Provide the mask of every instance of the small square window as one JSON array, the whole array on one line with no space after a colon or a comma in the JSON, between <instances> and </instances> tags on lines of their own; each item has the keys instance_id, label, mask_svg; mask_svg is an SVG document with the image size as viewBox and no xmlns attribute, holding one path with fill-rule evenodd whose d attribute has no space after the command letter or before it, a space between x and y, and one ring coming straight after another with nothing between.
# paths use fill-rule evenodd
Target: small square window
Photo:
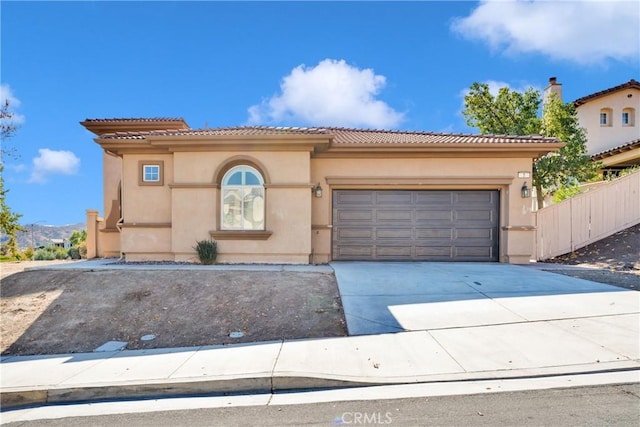
<instances>
[{"instance_id":1,"label":"small square window","mask_svg":"<svg viewBox=\"0 0 640 427\"><path fill-rule=\"evenodd\" d=\"M144 165L143 168L143 181L148 182L159 182L160 178L160 170L159 165Z\"/></svg>"},{"instance_id":2,"label":"small square window","mask_svg":"<svg viewBox=\"0 0 640 427\"><path fill-rule=\"evenodd\" d=\"M163 186L163 161L139 161L139 185L148 185Z\"/></svg>"}]
</instances>

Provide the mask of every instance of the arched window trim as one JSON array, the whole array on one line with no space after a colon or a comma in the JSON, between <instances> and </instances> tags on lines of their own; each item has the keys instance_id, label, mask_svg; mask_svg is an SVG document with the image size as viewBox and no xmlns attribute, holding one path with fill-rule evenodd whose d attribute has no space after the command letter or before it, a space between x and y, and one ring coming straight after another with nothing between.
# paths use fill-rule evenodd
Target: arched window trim
<instances>
[{"instance_id":1,"label":"arched window trim","mask_svg":"<svg viewBox=\"0 0 640 427\"><path fill-rule=\"evenodd\" d=\"M270 177L264 165L256 159L248 156L240 155L242 156L235 156L228 159L218 167L213 176L213 182L219 186L221 186L224 177L228 171L237 166L241 166L243 165L250 166L257 170L262 177L265 185L271 184Z\"/></svg>"},{"instance_id":2,"label":"arched window trim","mask_svg":"<svg viewBox=\"0 0 640 427\"><path fill-rule=\"evenodd\" d=\"M599 123L601 127L608 127L612 126L613 117L613 110L610 108L601 108L599 112Z\"/></svg>"},{"instance_id":3,"label":"arched window trim","mask_svg":"<svg viewBox=\"0 0 640 427\"><path fill-rule=\"evenodd\" d=\"M631 107L626 107L622 109L621 119L622 123L622 126L627 127L634 127L635 125L635 109ZM625 115L626 114L627 121L625 124Z\"/></svg>"},{"instance_id":4,"label":"arched window trim","mask_svg":"<svg viewBox=\"0 0 640 427\"><path fill-rule=\"evenodd\" d=\"M220 230L225 231L235 231L246 232L265 231L266 215L264 177L258 169L247 164L239 164L228 169L221 178L220 209ZM240 182L229 182L232 178L236 177L240 172ZM253 179L247 179L254 176L258 182ZM235 204L233 199L235 196Z\"/></svg>"}]
</instances>

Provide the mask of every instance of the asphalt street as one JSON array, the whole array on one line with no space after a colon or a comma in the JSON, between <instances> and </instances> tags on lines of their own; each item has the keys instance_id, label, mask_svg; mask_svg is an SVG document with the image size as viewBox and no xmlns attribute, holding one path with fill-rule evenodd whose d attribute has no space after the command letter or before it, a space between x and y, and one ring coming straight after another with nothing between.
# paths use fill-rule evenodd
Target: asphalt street
<instances>
[{"instance_id":1,"label":"asphalt street","mask_svg":"<svg viewBox=\"0 0 640 427\"><path fill-rule=\"evenodd\" d=\"M359 401L323 402L310 404L245 406L122 414L86 417L74 417L11 423L7 426L53 427L116 426L120 425L137 426L334 426L344 425L438 426L637 426L640 420L640 384L597 386L470 395L440 396Z\"/></svg>"}]
</instances>

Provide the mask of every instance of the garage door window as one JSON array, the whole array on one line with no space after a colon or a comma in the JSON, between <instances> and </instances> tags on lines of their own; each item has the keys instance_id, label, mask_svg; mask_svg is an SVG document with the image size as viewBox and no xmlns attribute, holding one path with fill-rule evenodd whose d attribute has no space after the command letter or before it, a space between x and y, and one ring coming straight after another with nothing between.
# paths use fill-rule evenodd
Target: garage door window
<instances>
[{"instance_id":1,"label":"garage door window","mask_svg":"<svg viewBox=\"0 0 640 427\"><path fill-rule=\"evenodd\" d=\"M222 182L222 197L221 228L225 230L265 230L264 180L261 174L255 168L245 165L241 165L230 169L224 176Z\"/></svg>"}]
</instances>

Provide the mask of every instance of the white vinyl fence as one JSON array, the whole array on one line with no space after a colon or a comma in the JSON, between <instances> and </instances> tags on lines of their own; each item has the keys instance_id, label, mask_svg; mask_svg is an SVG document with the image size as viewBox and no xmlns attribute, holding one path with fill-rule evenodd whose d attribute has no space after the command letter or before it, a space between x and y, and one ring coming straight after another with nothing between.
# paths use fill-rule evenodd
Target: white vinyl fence
<instances>
[{"instance_id":1,"label":"white vinyl fence","mask_svg":"<svg viewBox=\"0 0 640 427\"><path fill-rule=\"evenodd\" d=\"M541 209L533 213L537 229L534 245L534 254L537 260L542 260L571 252L636 224L640 223L640 170L554 205Z\"/></svg>"}]
</instances>

